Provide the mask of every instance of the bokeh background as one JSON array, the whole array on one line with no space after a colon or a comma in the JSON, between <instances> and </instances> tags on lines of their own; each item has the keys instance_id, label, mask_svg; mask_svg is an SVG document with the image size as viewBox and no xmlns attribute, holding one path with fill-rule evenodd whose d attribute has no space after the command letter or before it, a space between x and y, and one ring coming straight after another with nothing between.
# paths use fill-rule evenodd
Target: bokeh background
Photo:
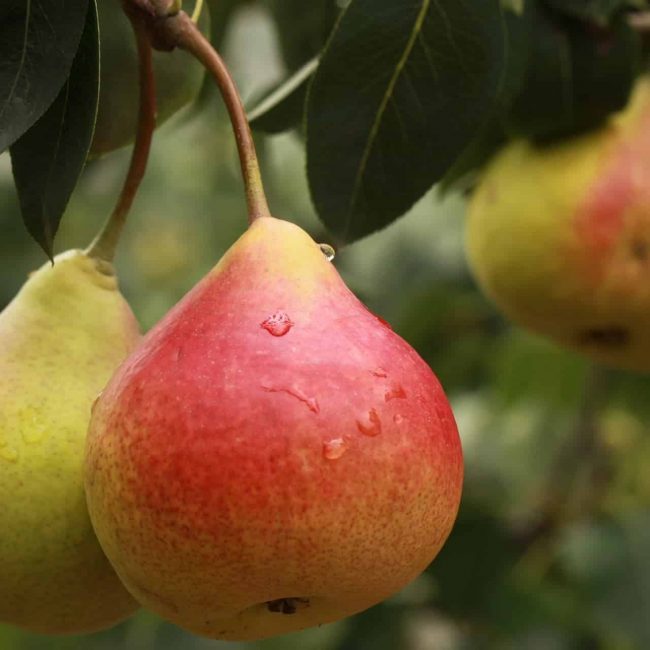
<instances>
[{"instance_id":1,"label":"bokeh background","mask_svg":"<svg viewBox=\"0 0 650 650\"><path fill-rule=\"evenodd\" d=\"M508 325L481 294L472 279L463 254L464 196L431 193L396 225L337 252L335 265L358 296L416 348L438 374L452 402L459 425L466 459L466 482L460 517L446 546L428 571L396 597L362 614L339 623L264 642L240 644L196 638L144 611L112 630L91 636L55 639L28 634L0 625L0 650L342 650L579 649L630 650L650 648L650 379L627 373L607 371ZM122 241L117 262L122 288L146 331L217 261L247 225L233 138L216 93L206 89L198 103L158 130L151 164ZM222 48L245 98L252 99L286 73L273 22L260 6L247 5L234 12ZM304 227L320 242L329 238L313 212L305 180L303 147L299 133L259 139L264 174L273 212ZM90 163L69 208L57 240L57 251L87 245L112 207L128 162L128 149ZM46 262L41 251L29 238L20 221L8 155L0 156L0 307L11 299L32 269Z\"/></svg>"}]
</instances>

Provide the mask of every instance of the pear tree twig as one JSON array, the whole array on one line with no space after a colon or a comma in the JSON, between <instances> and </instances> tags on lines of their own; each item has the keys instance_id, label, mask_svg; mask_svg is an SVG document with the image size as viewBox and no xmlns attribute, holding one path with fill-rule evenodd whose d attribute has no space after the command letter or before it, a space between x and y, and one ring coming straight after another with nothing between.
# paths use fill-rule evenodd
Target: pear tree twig
<instances>
[{"instance_id":1,"label":"pear tree twig","mask_svg":"<svg viewBox=\"0 0 650 650\"><path fill-rule=\"evenodd\" d=\"M602 456L603 451L600 440L598 421L609 390L609 373L607 369L594 364L589 370L585 382L582 401L572 433L561 446L550 470L545 492L538 508L538 516L515 531L515 538L519 546L524 550L553 532L566 516L566 503L572 500L571 488L577 485L578 470L590 461L589 476L591 502L597 501L609 479L609 471Z\"/></svg>"},{"instance_id":2,"label":"pear tree twig","mask_svg":"<svg viewBox=\"0 0 650 650\"><path fill-rule=\"evenodd\" d=\"M153 134L156 124L156 92L152 56L152 49L149 32L142 12L134 9L132 4L125 0L123 6L132 26L136 40L139 64L139 110L137 130L129 168L118 201L103 228L87 250L89 256L109 261L113 260L118 242L129 212L147 167Z\"/></svg>"},{"instance_id":3,"label":"pear tree twig","mask_svg":"<svg viewBox=\"0 0 650 650\"><path fill-rule=\"evenodd\" d=\"M227 109L235 136L242 172L248 209L249 223L254 222L257 218L270 215L269 208L264 190L254 141L243 104L235 83L223 60L187 14L183 11L177 11L173 0L122 0L131 4L134 11L139 11L149 29L152 46L157 50L168 51L178 48L187 51L202 63L215 80Z\"/></svg>"},{"instance_id":4,"label":"pear tree twig","mask_svg":"<svg viewBox=\"0 0 650 650\"><path fill-rule=\"evenodd\" d=\"M269 209L263 186L255 145L242 100L233 79L221 57L184 11L157 23L161 27L159 34L163 41L187 51L200 61L213 77L220 91L229 114L236 140L245 188L250 223L263 216L269 216Z\"/></svg>"}]
</instances>

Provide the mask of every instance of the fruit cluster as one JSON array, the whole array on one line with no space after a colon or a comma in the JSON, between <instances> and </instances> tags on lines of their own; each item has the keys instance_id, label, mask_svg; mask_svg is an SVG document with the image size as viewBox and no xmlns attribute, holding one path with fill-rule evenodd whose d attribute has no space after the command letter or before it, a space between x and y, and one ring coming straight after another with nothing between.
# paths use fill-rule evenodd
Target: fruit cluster
<instances>
[{"instance_id":1,"label":"fruit cluster","mask_svg":"<svg viewBox=\"0 0 650 650\"><path fill-rule=\"evenodd\" d=\"M350 293L332 264L333 249L317 243L296 225L272 217L266 206L253 145L238 96L220 60L181 11L182 33L193 39L185 45L216 75L237 131L248 198L250 227L219 263L157 326L141 339L135 317L119 291L111 260L123 215L120 209L87 251L68 251L34 273L0 316L0 511L0 620L50 635L88 632L114 625L143 605L194 633L222 639L258 639L333 621L370 607L408 584L431 562L449 535L459 507L463 473L461 446L451 408L433 372L412 348ZM93 150L100 154L123 143L123 135L105 121L110 109L101 113ZM149 132L135 142L134 161L146 159ZM141 18L130 16L138 34L143 35ZM150 74L145 51L141 74ZM138 184L128 177L125 192ZM154 106L144 98L140 109Z\"/></svg>"}]
</instances>

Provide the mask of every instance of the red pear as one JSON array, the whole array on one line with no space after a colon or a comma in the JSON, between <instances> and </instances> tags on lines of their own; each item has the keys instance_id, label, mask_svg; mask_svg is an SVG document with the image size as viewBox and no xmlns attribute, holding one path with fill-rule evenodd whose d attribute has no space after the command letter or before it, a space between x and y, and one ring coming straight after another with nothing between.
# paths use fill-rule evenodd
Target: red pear
<instances>
[{"instance_id":1,"label":"red pear","mask_svg":"<svg viewBox=\"0 0 650 650\"><path fill-rule=\"evenodd\" d=\"M487 167L469 205L467 225L467 256L478 282L495 304L514 322L605 365L650 373L650 76L640 76L628 106L595 130L543 146L520 139L507 145Z\"/></svg>"},{"instance_id":2,"label":"red pear","mask_svg":"<svg viewBox=\"0 0 650 650\"><path fill-rule=\"evenodd\" d=\"M150 333L115 374L94 408L87 449L86 488L91 517L101 544L125 585L139 601L183 628L208 637L243 640L269 637L340 619L381 601L414 580L436 556L452 528L459 504L463 472L461 446L449 403L431 369L389 326L369 312L349 290L317 244L299 227L268 216L258 218L216 267Z\"/></svg>"}]
</instances>

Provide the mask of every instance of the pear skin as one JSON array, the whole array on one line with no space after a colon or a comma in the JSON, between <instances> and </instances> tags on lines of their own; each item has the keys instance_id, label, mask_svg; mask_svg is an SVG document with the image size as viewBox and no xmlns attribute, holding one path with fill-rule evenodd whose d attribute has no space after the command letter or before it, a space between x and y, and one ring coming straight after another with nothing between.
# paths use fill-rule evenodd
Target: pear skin
<instances>
[{"instance_id":1,"label":"pear skin","mask_svg":"<svg viewBox=\"0 0 650 650\"><path fill-rule=\"evenodd\" d=\"M650 81L645 78L638 82L629 106L597 131L545 147L519 140L507 146L490 164L472 198L468 213L466 237L468 260L481 287L512 321L609 366L650 372L650 178Z\"/></svg>"},{"instance_id":2,"label":"pear skin","mask_svg":"<svg viewBox=\"0 0 650 650\"><path fill-rule=\"evenodd\" d=\"M0 316L0 611L0 620L33 631L50 634L86 633L108 627L132 614L138 606L113 572L95 537L86 508L82 472L86 433L92 404L115 369L139 341L138 326L125 300L121 296L110 264L92 259L80 251L68 251L34 273Z\"/></svg>"},{"instance_id":3,"label":"pear skin","mask_svg":"<svg viewBox=\"0 0 650 650\"><path fill-rule=\"evenodd\" d=\"M117 371L96 405L89 432L86 471L86 490L91 517L101 543L122 580L138 600L172 622L199 635L230 640L260 639L330 622L361 611L395 593L419 575L438 553L453 525L459 504L463 472L461 445L450 406L433 372L411 347L356 299L317 245L302 229L285 221L263 216L255 221L218 264L145 338L142 344Z\"/></svg>"}]
</instances>

